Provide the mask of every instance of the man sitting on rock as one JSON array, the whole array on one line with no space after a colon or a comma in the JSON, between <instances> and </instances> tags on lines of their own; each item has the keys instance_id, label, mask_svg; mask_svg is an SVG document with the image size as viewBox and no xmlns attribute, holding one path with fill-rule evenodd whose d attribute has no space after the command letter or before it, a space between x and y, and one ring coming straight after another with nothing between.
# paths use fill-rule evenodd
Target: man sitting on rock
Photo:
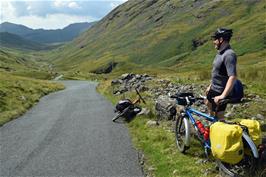
<instances>
[{"instance_id":1,"label":"man sitting on rock","mask_svg":"<svg viewBox=\"0 0 266 177\"><path fill-rule=\"evenodd\" d=\"M222 28L218 28L212 37L213 39L213 43L215 47L218 52L213 62L213 66L211 79L211 83L206 90L207 99L206 103L209 109L210 115L216 115L219 119L224 119L224 112L226 108L226 104L219 105L219 101L226 98L230 93L233 87L235 81L237 77L237 73L236 69L237 59L235 52L231 48L229 43L233 33L231 29Z\"/></svg>"}]
</instances>

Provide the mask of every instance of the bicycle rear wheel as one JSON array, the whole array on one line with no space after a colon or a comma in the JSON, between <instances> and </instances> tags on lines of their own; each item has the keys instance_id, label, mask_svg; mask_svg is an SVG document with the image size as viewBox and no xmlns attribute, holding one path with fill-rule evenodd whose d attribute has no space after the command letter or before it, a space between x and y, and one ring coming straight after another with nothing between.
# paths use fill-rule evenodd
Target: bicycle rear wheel
<instances>
[{"instance_id":1,"label":"bicycle rear wheel","mask_svg":"<svg viewBox=\"0 0 266 177\"><path fill-rule=\"evenodd\" d=\"M256 176L257 165L258 161L258 153L257 148L253 141L251 139L247 134L246 132L243 132L242 138L244 145L244 149L248 151L249 152L244 154L244 158L237 164L232 165L221 161L218 161L220 172L226 174L227 176L234 177L252 177Z\"/></svg>"},{"instance_id":2,"label":"bicycle rear wheel","mask_svg":"<svg viewBox=\"0 0 266 177\"><path fill-rule=\"evenodd\" d=\"M189 121L187 117L181 115L177 118L175 128L175 134L177 147L180 152L185 153L186 150L189 149L190 139L190 130Z\"/></svg>"}]
</instances>

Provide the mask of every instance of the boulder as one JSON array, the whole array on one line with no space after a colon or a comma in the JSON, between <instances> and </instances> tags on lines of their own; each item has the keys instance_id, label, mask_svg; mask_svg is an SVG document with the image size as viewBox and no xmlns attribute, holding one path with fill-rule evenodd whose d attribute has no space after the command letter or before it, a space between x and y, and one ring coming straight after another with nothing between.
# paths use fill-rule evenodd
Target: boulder
<instances>
[{"instance_id":1,"label":"boulder","mask_svg":"<svg viewBox=\"0 0 266 177\"><path fill-rule=\"evenodd\" d=\"M164 95L160 95L156 101L155 104L155 108L156 114L158 119L162 119L163 118L169 120L173 120L175 117L177 112L176 109L176 105L175 100L169 98L168 96Z\"/></svg>"}]
</instances>

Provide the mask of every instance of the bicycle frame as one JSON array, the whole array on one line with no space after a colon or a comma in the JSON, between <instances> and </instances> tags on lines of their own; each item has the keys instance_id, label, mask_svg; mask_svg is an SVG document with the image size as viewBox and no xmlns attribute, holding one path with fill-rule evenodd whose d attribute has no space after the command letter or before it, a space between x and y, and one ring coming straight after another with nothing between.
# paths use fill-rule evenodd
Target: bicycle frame
<instances>
[{"instance_id":1,"label":"bicycle frame","mask_svg":"<svg viewBox=\"0 0 266 177\"><path fill-rule=\"evenodd\" d=\"M185 113L188 117L190 121L193 125L197 132L199 132L198 127L197 127L195 119L193 118L193 114L198 116L201 117L202 117L211 122L215 122L219 119L213 116L211 116L196 110L190 107L185 107L184 113L185 111ZM210 143L208 139L207 141L203 139L202 138L202 142L204 146L205 150L207 149L205 148L211 149Z\"/></svg>"}]
</instances>

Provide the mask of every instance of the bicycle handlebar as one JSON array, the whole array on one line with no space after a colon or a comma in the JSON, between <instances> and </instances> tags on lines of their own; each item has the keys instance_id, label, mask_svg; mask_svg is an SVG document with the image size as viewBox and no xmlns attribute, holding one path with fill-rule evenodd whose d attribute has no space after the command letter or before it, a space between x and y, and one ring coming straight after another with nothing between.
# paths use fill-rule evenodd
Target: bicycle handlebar
<instances>
[{"instance_id":1,"label":"bicycle handlebar","mask_svg":"<svg viewBox=\"0 0 266 177\"><path fill-rule=\"evenodd\" d=\"M188 105L191 103L194 103L195 101L202 100L200 101L207 99L206 96L199 95L201 96L199 97L194 97L192 93L180 93L178 94L169 96L171 97L169 98L178 99L176 100L185 99ZM229 103L233 104L237 103L241 103L240 102L238 99L230 98L227 98L219 100L219 105L221 105Z\"/></svg>"}]
</instances>

